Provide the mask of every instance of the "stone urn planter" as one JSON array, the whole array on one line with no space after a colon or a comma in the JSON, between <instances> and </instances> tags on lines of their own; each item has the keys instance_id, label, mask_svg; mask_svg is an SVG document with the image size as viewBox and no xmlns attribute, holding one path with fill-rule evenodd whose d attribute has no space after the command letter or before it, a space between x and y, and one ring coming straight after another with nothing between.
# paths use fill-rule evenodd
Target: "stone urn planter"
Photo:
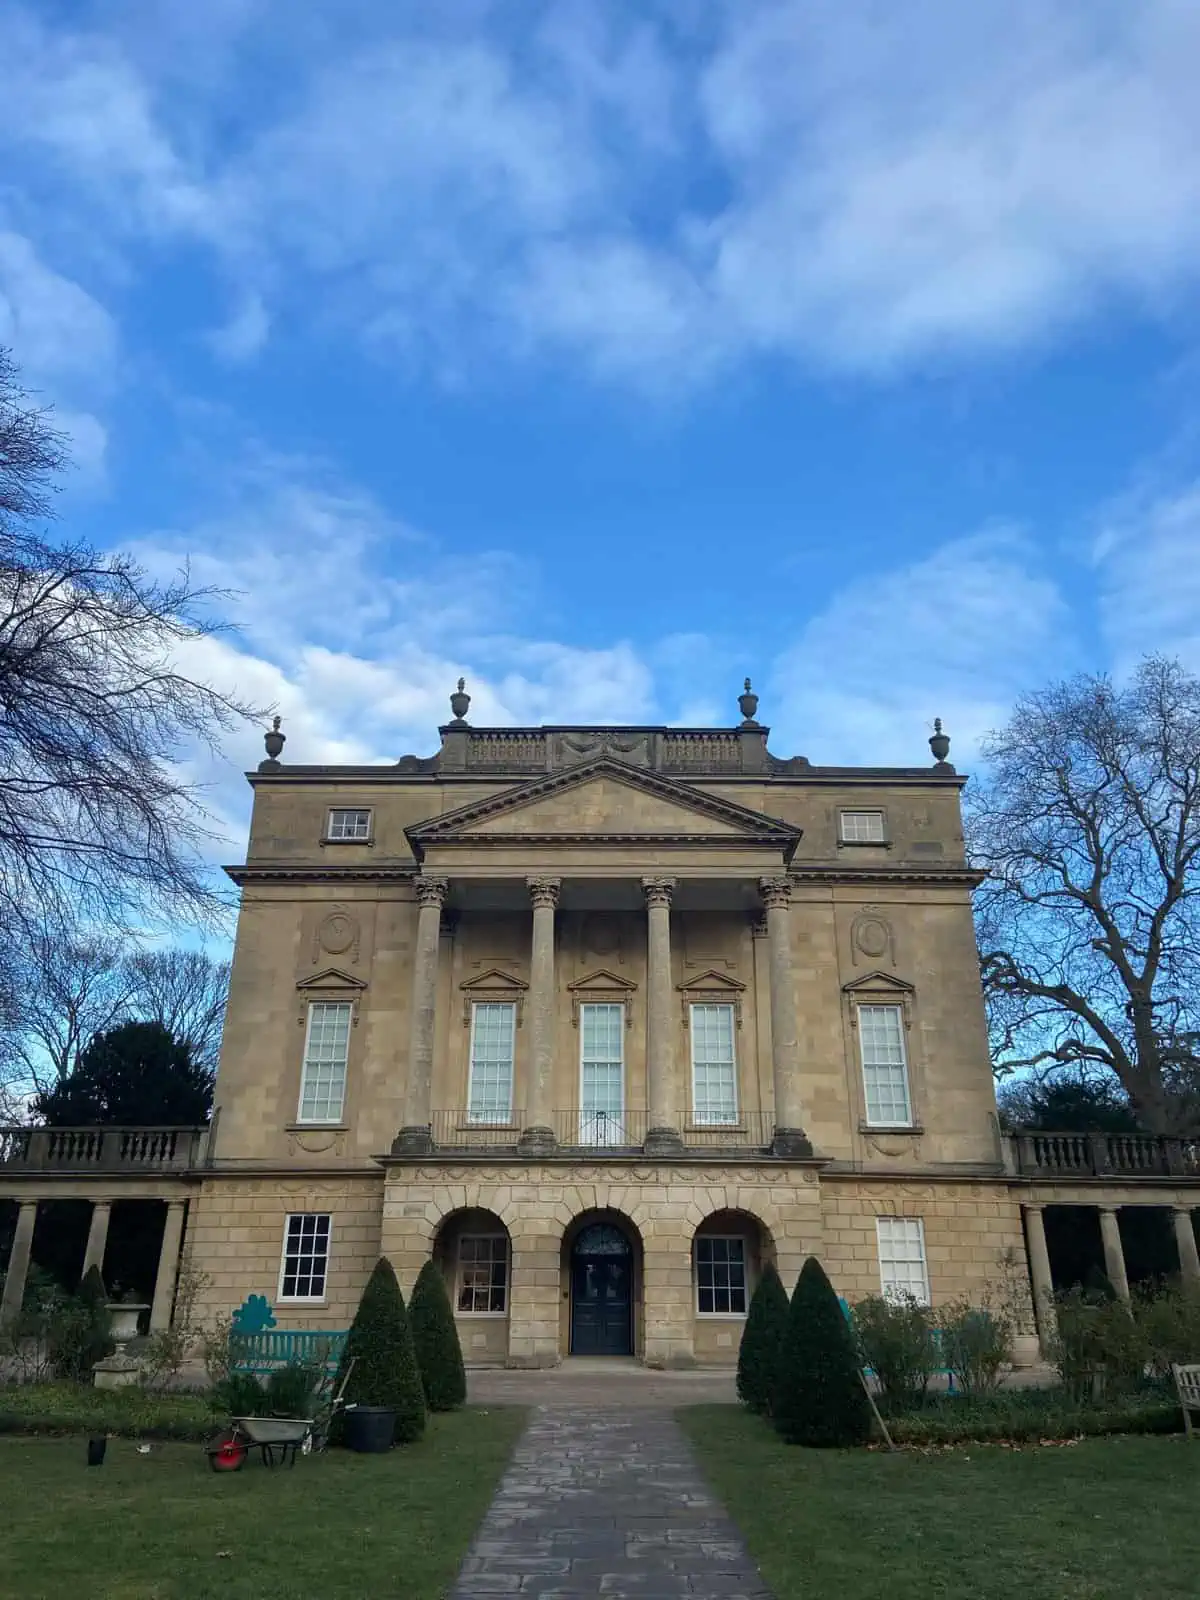
<instances>
[{"instance_id":1,"label":"stone urn planter","mask_svg":"<svg viewBox=\"0 0 1200 1600\"><path fill-rule=\"evenodd\" d=\"M114 1388L128 1386L136 1382L140 1369L140 1363L126 1353L126 1345L138 1335L138 1315L149 1308L147 1303L119 1301L107 1303L106 1309L109 1313L109 1332L115 1346L114 1353L93 1366L95 1387Z\"/></svg>"}]
</instances>

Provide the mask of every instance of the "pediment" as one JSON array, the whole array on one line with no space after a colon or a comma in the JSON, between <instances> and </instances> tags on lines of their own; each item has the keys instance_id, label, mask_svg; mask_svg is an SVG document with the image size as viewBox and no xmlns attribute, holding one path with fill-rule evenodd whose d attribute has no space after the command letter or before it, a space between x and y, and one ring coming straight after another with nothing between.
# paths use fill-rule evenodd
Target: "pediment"
<instances>
[{"instance_id":1,"label":"pediment","mask_svg":"<svg viewBox=\"0 0 1200 1600\"><path fill-rule=\"evenodd\" d=\"M636 983L607 969L600 968L580 979L567 985L568 991L579 995L586 1000L589 994L601 992L610 993L617 991L623 993L632 993L638 988Z\"/></svg>"},{"instance_id":2,"label":"pediment","mask_svg":"<svg viewBox=\"0 0 1200 1600\"><path fill-rule=\"evenodd\" d=\"M741 805L605 756L513 787L409 828L406 833L418 858L426 845L451 843L478 844L519 839L530 842L677 841L732 846L751 845L781 849L789 860L801 835L799 829Z\"/></svg>"},{"instance_id":3,"label":"pediment","mask_svg":"<svg viewBox=\"0 0 1200 1600\"><path fill-rule=\"evenodd\" d=\"M459 986L463 992L470 993L484 990L495 991L507 989L515 993L528 991L528 983L496 967L492 967L479 975L463 982Z\"/></svg>"},{"instance_id":4,"label":"pediment","mask_svg":"<svg viewBox=\"0 0 1200 1600\"><path fill-rule=\"evenodd\" d=\"M682 993L700 990L712 993L726 993L731 997L744 993L746 987L744 983L714 969L710 969L677 985L676 988Z\"/></svg>"},{"instance_id":5,"label":"pediment","mask_svg":"<svg viewBox=\"0 0 1200 1600\"><path fill-rule=\"evenodd\" d=\"M473 1004L488 1002L512 1003L515 1007L515 1020L518 1028L523 1025L523 1011L524 999L529 987L528 983L497 967L492 967L459 985L460 992L463 996L463 1025L470 1025Z\"/></svg>"},{"instance_id":6,"label":"pediment","mask_svg":"<svg viewBox=\"0 0 1200 1600\"><path fill-rule=\"evenodd\" d=\"M363 991L367 986L365 981L336 968L330 967L297 982L297 990L309 992L325 990L344 990Z\"/></svg>"},{"instance_id":7,"label":"pediment","mask_svg":"<svg viewBox=\"0 0 1200 1600\"><path fill-rule=\"evenodd\" d=\"M913 985L888 973L876 970L854 979L843 985L843 992L849 994L857 992L892 993L899 995L908 995L914 992Z\"/></svg>"}]
</instances>

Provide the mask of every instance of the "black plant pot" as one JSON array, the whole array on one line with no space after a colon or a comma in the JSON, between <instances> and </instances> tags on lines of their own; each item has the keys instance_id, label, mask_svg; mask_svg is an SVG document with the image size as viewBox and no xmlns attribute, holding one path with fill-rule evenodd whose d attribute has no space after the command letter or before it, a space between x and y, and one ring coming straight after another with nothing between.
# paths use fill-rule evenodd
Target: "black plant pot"
<instances>
[{"instance_id":1,"label":"black plant pot","mask_svg":"<svg viewBox=\"0 0 1200 1600\"><path fill-rule=\"evenodd\" d=\"M89 1438L87 1449L87 1466L98 1466L103 1464L108 1440L105 1436Z\"/></svg>"}]
</instances>

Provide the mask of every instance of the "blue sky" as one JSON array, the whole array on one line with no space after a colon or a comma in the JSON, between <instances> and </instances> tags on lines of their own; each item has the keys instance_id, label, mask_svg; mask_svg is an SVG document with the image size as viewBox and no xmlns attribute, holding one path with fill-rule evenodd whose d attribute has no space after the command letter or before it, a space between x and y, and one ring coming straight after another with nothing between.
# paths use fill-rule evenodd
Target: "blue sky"
<instances>
[{"instance_id":1,"label":"blue sky","mask_svg":"<svg viewBox=\"0 0 1200 1600\"><path fill-rule=\"evenodd\" d=\"M1200 7L1192 0L777 0L410 4L400 0L38 2L0 5L0 334L73 437L76 465L61 507L65 525L166 571L188 556L198 577L240 592L224 608L243 632L195 651L194 668L283 712L292 760L385 760L433 749L454 678L468 676L474 721L733 721L742 676L753 676L775 751L830 762L924 762L932 717L944 717L960 765L1021 689L1078 667L1124 671L1142 649L1164 647L1200 668L1200 323ZM243 833L248 796L235 771L261 753L250 733L213 778L212 803L232 841Z\"/></svg>"}]
</instances>

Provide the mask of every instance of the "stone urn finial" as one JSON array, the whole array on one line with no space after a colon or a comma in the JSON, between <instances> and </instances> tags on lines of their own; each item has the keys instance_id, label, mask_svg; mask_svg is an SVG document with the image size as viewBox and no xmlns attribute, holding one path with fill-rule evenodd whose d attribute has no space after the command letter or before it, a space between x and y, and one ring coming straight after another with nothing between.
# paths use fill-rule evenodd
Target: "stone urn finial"
<instances>
[{"instance_id":1,"label":"stone urn finial","mask_svg":"<svg viewBox=\"0 0 1200 1600\"><path fill-rule=\"evenodd\" d=\"M459 677L457 684L457 689L450 697L450 705L455 722L460 723L464 721L472 699L465 691L465 678Z\"/></svg>"},{"instance_id":2,"label":"stone urn finial","mask_svg":"<svg viewBox=\"0 0 1200 1600\"><path fill-rule=\"evenodd\" d=\"M744 724L754 724L759 698L752 690L751 680L748 676L744 681L744 691L739 697L738 702L743 718Z\"/></svg>"},{"instance_id":3,"label":"stone urn finial","mask_svg":"<svg viewBox=\"0 0 1200 1600\"><path fill-rule=\"evenodd\" d=\"M934 719L934 732L928 741L937 766L946 764L950 746L950 738L942 730L942 722L940 717Z\"/></svg>"},{"instance_id":4,"label":"stone urn finial","mask_svg":"<svg viewBox=\"0 0 1200 1600\"><path fill-rule=\"evenodd\" d=\"M266 759L260 763L259 771L277 770L280 765L279 759L286 741L286 736L281 730L281 716L274 715L271 729L264 736L264 743L266 750Z\"/></svg>"}]
</instances>

